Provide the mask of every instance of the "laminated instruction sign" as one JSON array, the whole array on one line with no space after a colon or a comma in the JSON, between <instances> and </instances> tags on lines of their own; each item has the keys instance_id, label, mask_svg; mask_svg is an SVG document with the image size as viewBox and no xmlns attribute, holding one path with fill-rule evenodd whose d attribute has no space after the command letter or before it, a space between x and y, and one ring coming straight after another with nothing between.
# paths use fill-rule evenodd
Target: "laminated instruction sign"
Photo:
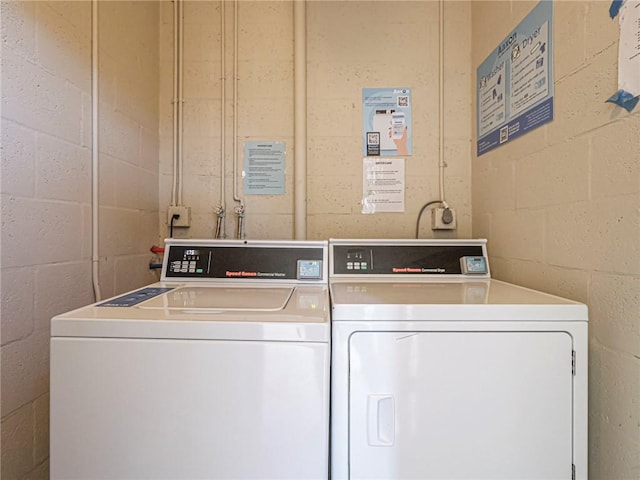
<instances>
[{"instance_id":1,"label":"laminated instruction sign","mask_svg":"<svg viewBox=\"0 0 640 480\"><path fill-rule=\"evenodd\" d=\"M411 89L407 88L363 88L363 156L404 156L411 155L412 145Z\"/></svg>"},{"instance_id":2,"label":"laminated instruction sign","mask_svg":"<svg viewBox=\"0 0 640 480\"><path fill-rule=\"evenodd\" d=\"M552 61L553 3L549 0L542 0L530 13L498 46L477 69L477 155L479 156L526 133L531 130L553 120L553 68Z\"/></svg>"},{"instance_id":3,"label":"laminated instruction sign","mask_svg":"<svg viewBox=\"0 0 640 480\"><path fill-rule=\"evenodd\" d=\"M285 191L285 142L265 142L247 141L244 144L244 169L243 173L244 181L244 193L248 195L284 195Z\"/></svg>"}]
</instances>

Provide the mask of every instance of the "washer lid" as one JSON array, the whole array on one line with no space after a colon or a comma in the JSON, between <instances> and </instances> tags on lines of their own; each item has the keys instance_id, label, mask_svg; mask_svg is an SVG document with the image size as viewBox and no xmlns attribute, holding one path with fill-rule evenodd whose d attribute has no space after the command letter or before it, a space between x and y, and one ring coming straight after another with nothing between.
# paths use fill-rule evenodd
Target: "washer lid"
<instances>
[{"instance_id":1,"label":"washer lid","mask_svg":"<svg viewBox=\"0 0 640 480\"><path fill-rule=\"evenodd\" d=\"M327 285L284 285L272 286L250 285L212 285L174 284L162 282L122 295L126 298L153 297L129 306L115 298L56 316L51 320L51 337L58 337L221 340L250 341L318 342L328 343L330 339L330 305Z\"/></svg>"},{"instance_id":2,"label":"washer lid","mask_svg":"<svg viewBox=\"0 0 640 480\"><path fill-rule=\"evenodd\" d=\"M195 310L202 311L276 311L284 309L294 290L294 287L283 286L279 287L232 287L207 285L209 286L186 286L172 290L163 295L157 296L139 305L140 309L155 309L191 311Z\"/></svg>"}]
</instances>

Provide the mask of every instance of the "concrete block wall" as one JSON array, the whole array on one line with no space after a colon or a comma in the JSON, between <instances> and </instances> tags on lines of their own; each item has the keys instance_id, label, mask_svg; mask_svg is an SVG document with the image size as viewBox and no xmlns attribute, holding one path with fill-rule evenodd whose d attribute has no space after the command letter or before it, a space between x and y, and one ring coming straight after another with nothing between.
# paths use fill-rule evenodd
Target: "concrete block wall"
<instances>
[{"instance_id":1,"label":"concrete block wall","mask_svg":"<svg viewBox=\"0 0 640 480\"><path fill-rule=\"evenodd\" d=\"M439 107L439 17L438 2L308 2L308 9L308 174L308 233L312 238L343 237L415 238L417 213L425 202L439 199L438 171ZM361 214L362 186L362 88L408 87L412 88L413 155L405 158L405 213ZM446 2L444 6L445 57L444 62L445 87L444 142L445 156L445 199L458 213L458 231L433 232L430 228L431 216L426 212L421 220L420 237L468 237L470 233L470 142L468 128L471 112L468 96L470 78L470 8L467 2Z\"/></svg>"},{"instance_id":2,"label":"concrete block wall","mask_svg":"<svg viewBox=\"0 0 640 480\"><path fill-rule=\"evenodd\" d=\"M239 2L238 61L238 166L241 173L243 161L243 142L249 140L275 140L285 142L287 150L286 175L286 196L245 196L247 235L252 238L292 238L293 234L293 160L293 6L291 2L244 2ZM223 204L221 197L221 83L222 79L220 1L185 1L184 6L184 71L183 204L191 208L192 221L190 229L175 229L174 237L209 238L214 236L216 218L214 209ZM171 196L173 176L172 150L173 50L173 4L162 3L161 45L160 129L161 133L160 236L169 236L166 208L173 202ZM225 191L225 230L227 238L233 238L236 225L233 196L233 63L234 19L233 2L226 2L225 12L226 32L225 38L226 78ZM242 195L242 180L238 179L239 191Z\"/></svg>"},{"instance_id":3,"label":"concrete block wall","mask_svg":"<svg viewBox=\"0 0 640 480\"><path fill-rule=\"evenodd\" d=\"M100 281L103 297L111 296L155 281L159 278L147 268L151 258L149 248L158 241L159 162L158 106L159 84L159 39L160 5L154 1L101 2L99 10L100 80L100 128L99 132L100 152L99 162L100 174Z\"/></svg>"},{"instance_id":4,"label":"concrete block wall","mask_svg":"<svg viewBox=\"0 0 640 480\"><path fill-rule=\"evenodd\" d=\"M552 122L500 148L472 160L473 235L488 238L494 277L588 303L590 318L590 386L589 390L590 480L637 480L640 476L640 213L640 109L630 113L605 101L617 88L618 22L608 17L608 2L558 2L554 4L555 118ZM522 19L537 2L472 2L472 65L477 66ZM476 99L473 82L471 96Z\"/></svg>"},{"instance_id":5,"label":"concrete block wall","mask_svg":"<svg viewBox=\"0 0 640 480\"><path fill-rule=\"evenodd\" d=\"M51 317L93 301L91 266L91 2L1 2L2 133L0 270L1 314L1 478L9 480L48 479L49 428L49 324ZM100 135L101 285L105 297L154 281L155 276L149 272L150 245L157 241L158 177L158 39L159 9L156 2L100 2L100 86L101 98Z\"/></svg>"},{"instance_id":6,"label":"concrete block wall","mask_svg":"<svg viewBox=\"0 0 640 480\"><path fill-rule=\"evenodd\" d=\"M426 201L438 199L438 2L369 2L307 2L307 237L414 237L417 212ZM293 238L294 120L294 14L292 1L243 1L239 3L238 164L242 169L245 140L283 141L287 144L285 195L245 195L247 238ZM185 107L184 140L184 205L192 207L192 228L174 230L175 237L212 237L215 225L214 210L220 204L221 72L220 2L185 2L185 7L184 87ZM362 89L369 87L412 87L415 152L405 160L405 213L361 214L362 186ZM470 156L468 84L471 80L470 57L470 4L465 2L447 2L445 6L445 68L446 84L445 125L446 199L458 212L459 230L436 235L465 237L471 235ZM171 203L172 173L173 5L162 3L160 116L161 128L160 236L168 234L166 208ZM226 180L226 235L233 238L235 225L232 196L233 32L233 2L226 2ZM433 237L429 214L422 219L421 237Z\"/></svg>"},{"instance_id":7,"label":"concrete block wall","mask_svg":"<svg viewBox=\"0 0 640 480\"><path fill-rule=\"evenodd\" d=\"M445 148L447 200L458 210L460 230L446 235L488 237L494 276L590 304L590 479L636 479L640 477L640 241L639 111L629 114L603 101L616 89L617 23L607 18L607 2L555 2L555 121L478 159L472 154L475 126L475 68L513 26L533 8L535 1L445 2ZM90 228L90 2L2 2L2 88L1 247L2 479L47 478L48 466L48 323L51 316L91 301ZM412 2L307 2L308 140L308 238L351 236L412 237L419 205L438 196L437 175L437 1ZM101 2L100 66L101 144L100 152L101 280L104 295L115 294L154 280L146 268L149 244L166 235L166 211L171 191L172 2ZM239 116L240 140L281 140L288 143L286 196L247 198L247 234L253 238L291 238L293 234L293 2L286 1L240 1ZM185 203L193 208L192 228L178 231L176 236L211 237L220 193L220 58L219 1L187 1L185 7ZM360 109L362 87L413 87L414 91L414 155L407 158L405 214L360 215L361 190ZM231 189L231 90L233 3L227 2L227 221L227 236L233 236ZM433 236L425 217L421 237Z\"/></svg>"}]
</instances>

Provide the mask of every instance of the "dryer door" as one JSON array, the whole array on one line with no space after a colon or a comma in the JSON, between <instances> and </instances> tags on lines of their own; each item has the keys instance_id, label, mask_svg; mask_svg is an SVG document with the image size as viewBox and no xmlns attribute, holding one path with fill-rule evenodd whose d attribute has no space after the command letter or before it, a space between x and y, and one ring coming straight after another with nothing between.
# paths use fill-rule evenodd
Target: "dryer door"
<instances>
[{"instance_id":1,"label":"dryer door","mask_svg":"<svg viewBox=\"0 0 640 480\"><path fill-rule=\"evenodd\" d=\"M350 341L349 448L350 479L487 479L495 480L538 479L571 479L572 461L572 338L565 332L355 332Z\"/></svg>"}]
</instances>

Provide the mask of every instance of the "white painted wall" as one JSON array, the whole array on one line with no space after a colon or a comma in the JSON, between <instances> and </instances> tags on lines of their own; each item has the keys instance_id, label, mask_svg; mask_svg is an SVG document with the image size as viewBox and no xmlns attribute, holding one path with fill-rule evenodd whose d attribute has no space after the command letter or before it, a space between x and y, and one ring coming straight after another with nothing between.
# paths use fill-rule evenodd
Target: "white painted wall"
<instances>
[{"instance_id":1,"label":"white painted wall","mask_svg":"<svg viewBox=\"0 0 640 480\"><path fill-rule=\"evenodd\" d=\"M590 476L591 480L640 479L640 110L629 113L604 101L617 90L618 23L608 18L609 2L576 2L556 1L554 8L555 121L472 161L473 235L487 238L494 277L588 303L590 311L590 392L589 396ZM506 1L502 2L472 2L473 33L472 46L473 65L477 66L534 6L537 2Z\"/></svg>"},{"instance_id":2,"label":"white painted wall","mask_svg":"<svg viewBox=\"0 0 640 480\"><path fill-rule=\"evenodd\" d=\"M413 237L418 210L425 202L438 199L438 3L433 1L369 1L341 2L307 1L307 91L308 95L307 236L313 239L350 236ZM286 194L277 196L246 195L246 232L248 238L293 238L293 140L294 32L292 1L243 1L239 3L239 66L238 111L240 168L243 160L243 141L250 140L286 141ZM175 230L176 237L211 237L215 226L214 210L220 203L220 2L185 2L185 65L184 204L192 208L192 228ZM362 184L361 113L362 89L366 87L409 87L413 89L414 153L406 159L405 213L361 215ZM445 58L446 89L445 122L446 200L458 211L459 230L439 236L470 236L470 119L469 84L471 80L470 51L470 4L463 2L447 2L445 12ZM171 200L172 156L172 122L173 15L171 3L163 3L161 33L161 144L160 235L168 235L166 209ZM231 238L234 233L231 168L233 143L232 130L233 2L227 2L226 14L227 142L227 205L226 232ZM421 237L432 237L429 215L423 217Z\"/></svg>"},{"instance_id":3,"label":"white painted wall","mask_svg":"<svg viewBox=\"0 0 640 480\"><path fill-rule=\"evenodd\" d=\"M2 61L1 274L2 454L1 477L8 479L48 479L49 320L54 315L93 301L91 266L91 2L1 2ZM158 44L159 6L154 2L100 2L100 143L101 283L104 297L154 281L156 277L148 271L149 247L157 241L158 177Z\"/></svg>"}]
</instances>

